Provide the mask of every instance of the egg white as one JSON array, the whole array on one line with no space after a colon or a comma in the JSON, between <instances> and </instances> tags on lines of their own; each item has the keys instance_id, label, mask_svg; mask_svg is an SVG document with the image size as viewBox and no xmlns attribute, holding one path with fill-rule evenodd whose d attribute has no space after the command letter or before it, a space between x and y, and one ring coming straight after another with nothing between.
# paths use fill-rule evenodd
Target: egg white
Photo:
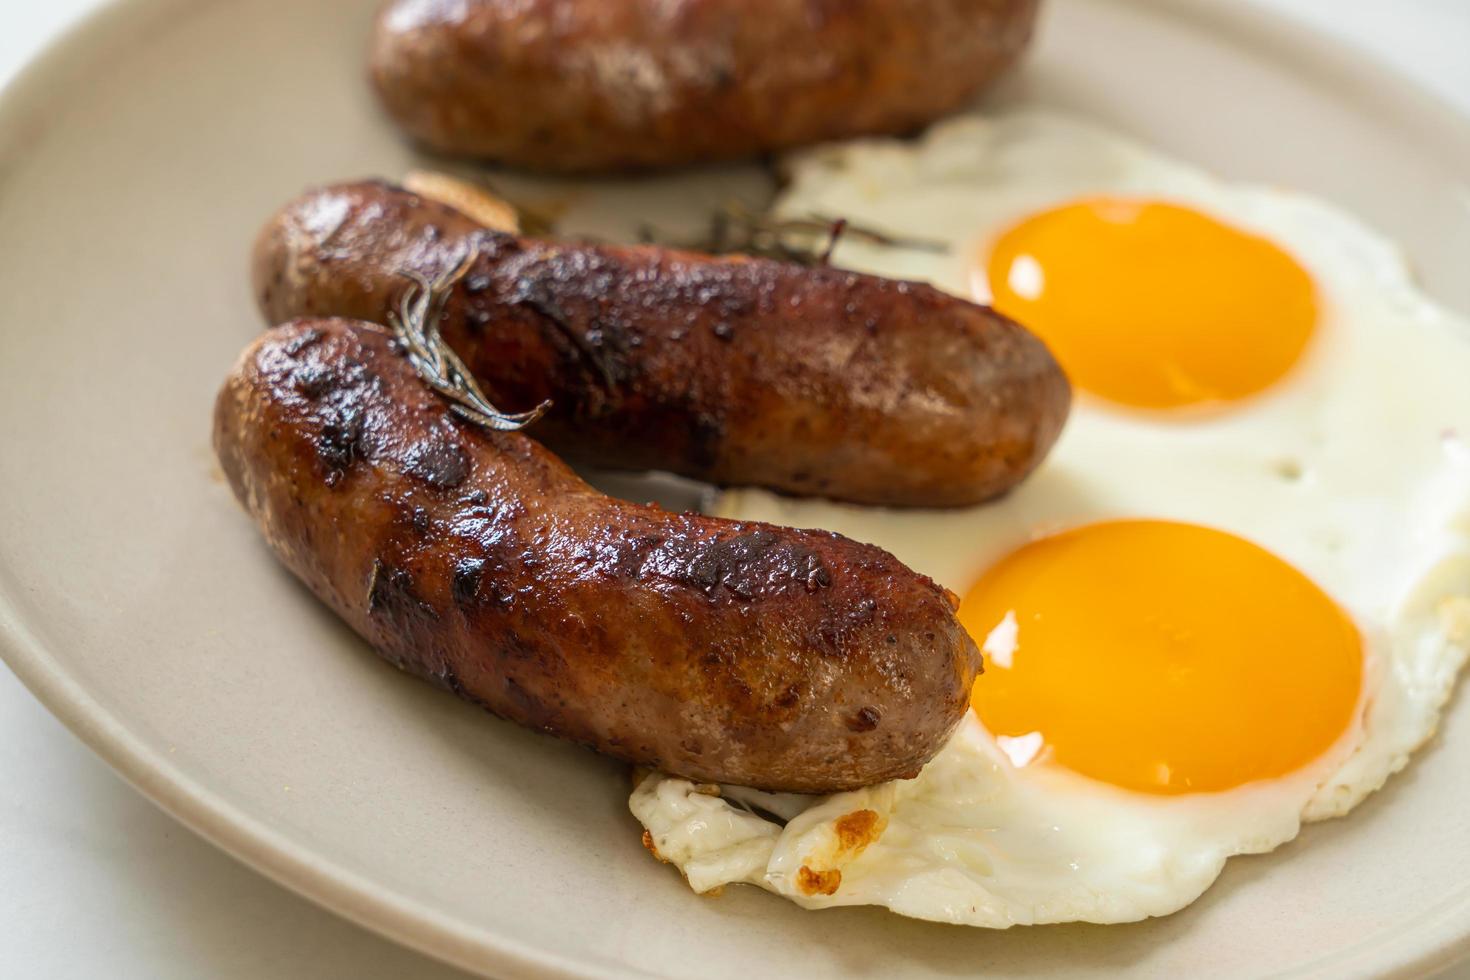
<instances>
[{"instance_id":1,"label":"egg white","mask_svg":"<svg viewBox=\"0 0 1470 980\"><path fill-rule=\"evenodd\" d=\"M843 241L833 263L898 278L922 279L969 299L975 250L1024 215L1085 195L1114 193L1174 200L1273 240L1312 273L1325 304L1324 322L1303 364L1271 391L1210 417L1182 421L1112 408L1083 397L1049 461L1003 501L951 511L893 511L740 491L723 494L715 510L725 516L828 529L881 546L961 594L997 559L1042 533L1119 516L1165 518L1213 526L1252 540L1304 571L1351 613L1364 637L1367 662L1359 721L1321 759L1286 777L1213 793L1168 797L1126 792L1028 757L1034 746L996 742L972 713L919 777L820 799L706 787L658 774L642 780L629 804L661 857L679 866L697 892L733 882L753 883L809 907L874 903L909 916L987 927L1063 921L1120 922L1176 911L1205 891L1230 855L1267 851L1296 836L1302 821L1342 815L1383 784L1433 732L1470 645L1470 325L1418 293L1396 246L1323 201L1276 189L1229 184L1089 125L1030 111L996 118L964 117L936 126L921 141L872 140L821 148L791 160L791 182L777 209L786 216L837 215L899 235L944 240L948 255ZM864 846L842 846L838 818L867 809L880 833ZM812 872L841 871L833 894L811 891Z\"/></svg>"}]
</instances>

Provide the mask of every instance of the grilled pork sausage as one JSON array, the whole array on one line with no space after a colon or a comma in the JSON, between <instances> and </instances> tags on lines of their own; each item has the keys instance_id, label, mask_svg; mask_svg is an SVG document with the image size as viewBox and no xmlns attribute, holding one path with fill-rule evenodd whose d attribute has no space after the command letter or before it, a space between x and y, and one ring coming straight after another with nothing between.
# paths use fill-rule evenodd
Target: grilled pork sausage
<instances>
[{"instance_id":1,"label":"grilled pork sausage","mask_svg":"<svg viewBox=\"0 0 1470 980\"><path fill-rule=\"evenodd\" d=\"M836 792L914 773L939 749L966 709L980 655L954 616L955 596L879 549L831 534L682 514L616 500L594 490L533 439L464 422L422 382L389 333L369 324L334 319L296 322L270 330L247 349L219 392L214 419L214 447L232 488L282 562L389 661L519 724L584 743L614 757L693 779L807 793Z\"/></svg>"},{"instance_id":2,"label":"grilled pork sausage","mask_svg":"<svg viewBox=\"0 0 1470 980\"><path fill-rule=\"evenodd\" d=\"M1039 463L1060 433L1071 402L1068 382L1044 344L1012 320L924 285L760 259L719 257L647 246L608 246L545 241L493 232L444 204L380 183L364 182L313 190L285 206L262 230L253 255L258 304L271 324L302 316L342 316L382 322L407 283L400 273L442 274L473 246L480 256L448 300L441 331L498 406L525 410L549 398L552 410L535 436L574 462L629 469L662 469L721 485L758 485L786 493L892 506L957 506L984 501L1013 487Z\"/></svg>"},{"instance_id":3,"label":"grilled pork sausage","mask_svg":"<svg viewBox=\"0 0 1470 980\"><path fill-rule=\"evenodd\" d=\"M913 130L959 106L1015 61L1031 36L1039 0L509 0L392 0L381 10L370 52L370 76L386 110L402 129L429 148L542 170L571 171L648 168L743 157L814 141Z\"/></svg>"}]
</instances>

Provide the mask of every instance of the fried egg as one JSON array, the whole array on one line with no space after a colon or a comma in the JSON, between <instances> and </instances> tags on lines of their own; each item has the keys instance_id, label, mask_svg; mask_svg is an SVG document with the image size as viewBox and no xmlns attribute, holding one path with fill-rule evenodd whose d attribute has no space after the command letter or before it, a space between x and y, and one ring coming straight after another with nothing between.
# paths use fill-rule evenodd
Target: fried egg
<instances>
[{"instance_id":1,"label":"fried egg","mask_svg":"<svg viewBox=\"0 0 1470 980\"><path fill-rule=\"evenodd\" d=\"M872 140L825 147L795 158L779 214L837 216L902 237L939 240L945 252L839 241L835 265L920 281L993 305L1026 324L1051 345L1081 395L1067 430L1045 466L1003 500L952 511L896 511L727 491L715 507L722 516L828 529L882 546L963 597L958 614L987 659L965 720L918 777L821 798L705 786L655 773L641 780L630 801L650 847L701 892L744 881L808 907L871 904L919 918L989 927L1070 921L1119 922L1175 912L1203 893L1231 855L1269 851L1297 836L1302 822L1343 815L1386 782L1433 733L1470 647L1470 325L1421 295L1394 245L1330 204L1278 189L1230 184L1101 130L1056 115L1028 113L944 122L919 141Z\"/></svg>"}]
</instances>

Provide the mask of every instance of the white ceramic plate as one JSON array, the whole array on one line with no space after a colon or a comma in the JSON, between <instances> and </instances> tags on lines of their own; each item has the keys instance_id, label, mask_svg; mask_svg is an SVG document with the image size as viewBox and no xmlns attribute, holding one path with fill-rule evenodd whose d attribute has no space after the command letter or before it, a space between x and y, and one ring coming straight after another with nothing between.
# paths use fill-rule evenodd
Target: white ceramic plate
<instances>
[{"instance_id":1,"label":"white ceramic plate","mask_svg":"<svg viewBox=\"0 0 1470 980\"><path fill-rule=\"evenodd\" d=\"M19 78L0 101L0 644L14 670L77 733L165 809L253 866L343 914L432 954L482 972L521 976L864 976L1362 975L1422 972L1470 949L1470 708L1462 697L1439 738L1404 775L1346 820L1314 827L1272 856L1233 860L1219 884L1193 907L1167 919L1120 927L1051 927L992 933L920 923L866 909L807 912L749 888L702 900L640 848L622 767L496 721L386 667L277 567L215 474L207 437L213 392L236 353L259 328L243 270L257 223L304 184L404 169L411 157L375 112L360 78L369 0L136 0L107 7ZM1432 295L1470 311L1470 191L1470 134L1464 122L1389 74L1298 30L1202 0L1052 0L1040 49L997 101L1044 103L1092 116L1225 176L1295 185L1335 200L1404 242ZM739 169L599 188L576 199L573 223L613 232L646 218L674 228L731 194L759 197L760 176Z\"/></svg>"}]
</instances>

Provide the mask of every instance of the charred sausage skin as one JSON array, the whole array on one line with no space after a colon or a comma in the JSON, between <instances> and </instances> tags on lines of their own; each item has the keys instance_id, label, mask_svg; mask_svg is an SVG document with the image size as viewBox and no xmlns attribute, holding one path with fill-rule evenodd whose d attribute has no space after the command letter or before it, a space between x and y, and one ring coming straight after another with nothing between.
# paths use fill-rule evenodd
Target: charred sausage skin
<instances>
[{"instance_id":1,"label":"charred sausage skin","mask_svg":"<svg viewBox=\"0 0 1470 980\"><path fill-rule=\"evenodd\" d=\"M913 130L958 107L1013 63L1030 40L1039 0L454 0L394 0L383 6L370 47L370 74L381 102L402 130L434 150L553 171L641 169L744 157L820 140Z\"/></svg>"},{"instance_id":2,"label":"charred sausage skin","mask_svg":"<svg viewBox=\"0 0 1470 980\"><path fill-rule=\"evenodd\" d=\"M214 447L230 485L281 561L389 661L519 724L584 743L608 755L692 779L807 793L834 792L914 774L939 749L966 709L980 655L953 614L955 597L880 549L830 534L676 513L605 497L536 442L518 433L490 432L458 418L421 382L389 333L370 324L331 319L294 322L268 331L245 351L218 395L214 423Z\"/></svg>"},{"instance_id":3,"label":"charred sausage skin","mask_svg":"<svg viewBox=\"0 0 1470 980\"><path fill-rule=\"evenodd\" d=\"M500 408L521 411L549 398L554 406L535 436L571 460L604 467L669 470L720 485L749 485L868 504L941 507L975 504L1007 491L1034 469L1057 439L1071 404L1068 381L1044 344L1012 320L921 284L753 258L712 256L655 247L552 242L492 232L452 208L376 181L314 189L287 205L262 229L254 253L254 283L260 307L270 324L301 316L347 316L381 323L406 284L399 272L442 273L474 246L480 256L448 300L442 332Z\"/></svg>"}]
</instances>

